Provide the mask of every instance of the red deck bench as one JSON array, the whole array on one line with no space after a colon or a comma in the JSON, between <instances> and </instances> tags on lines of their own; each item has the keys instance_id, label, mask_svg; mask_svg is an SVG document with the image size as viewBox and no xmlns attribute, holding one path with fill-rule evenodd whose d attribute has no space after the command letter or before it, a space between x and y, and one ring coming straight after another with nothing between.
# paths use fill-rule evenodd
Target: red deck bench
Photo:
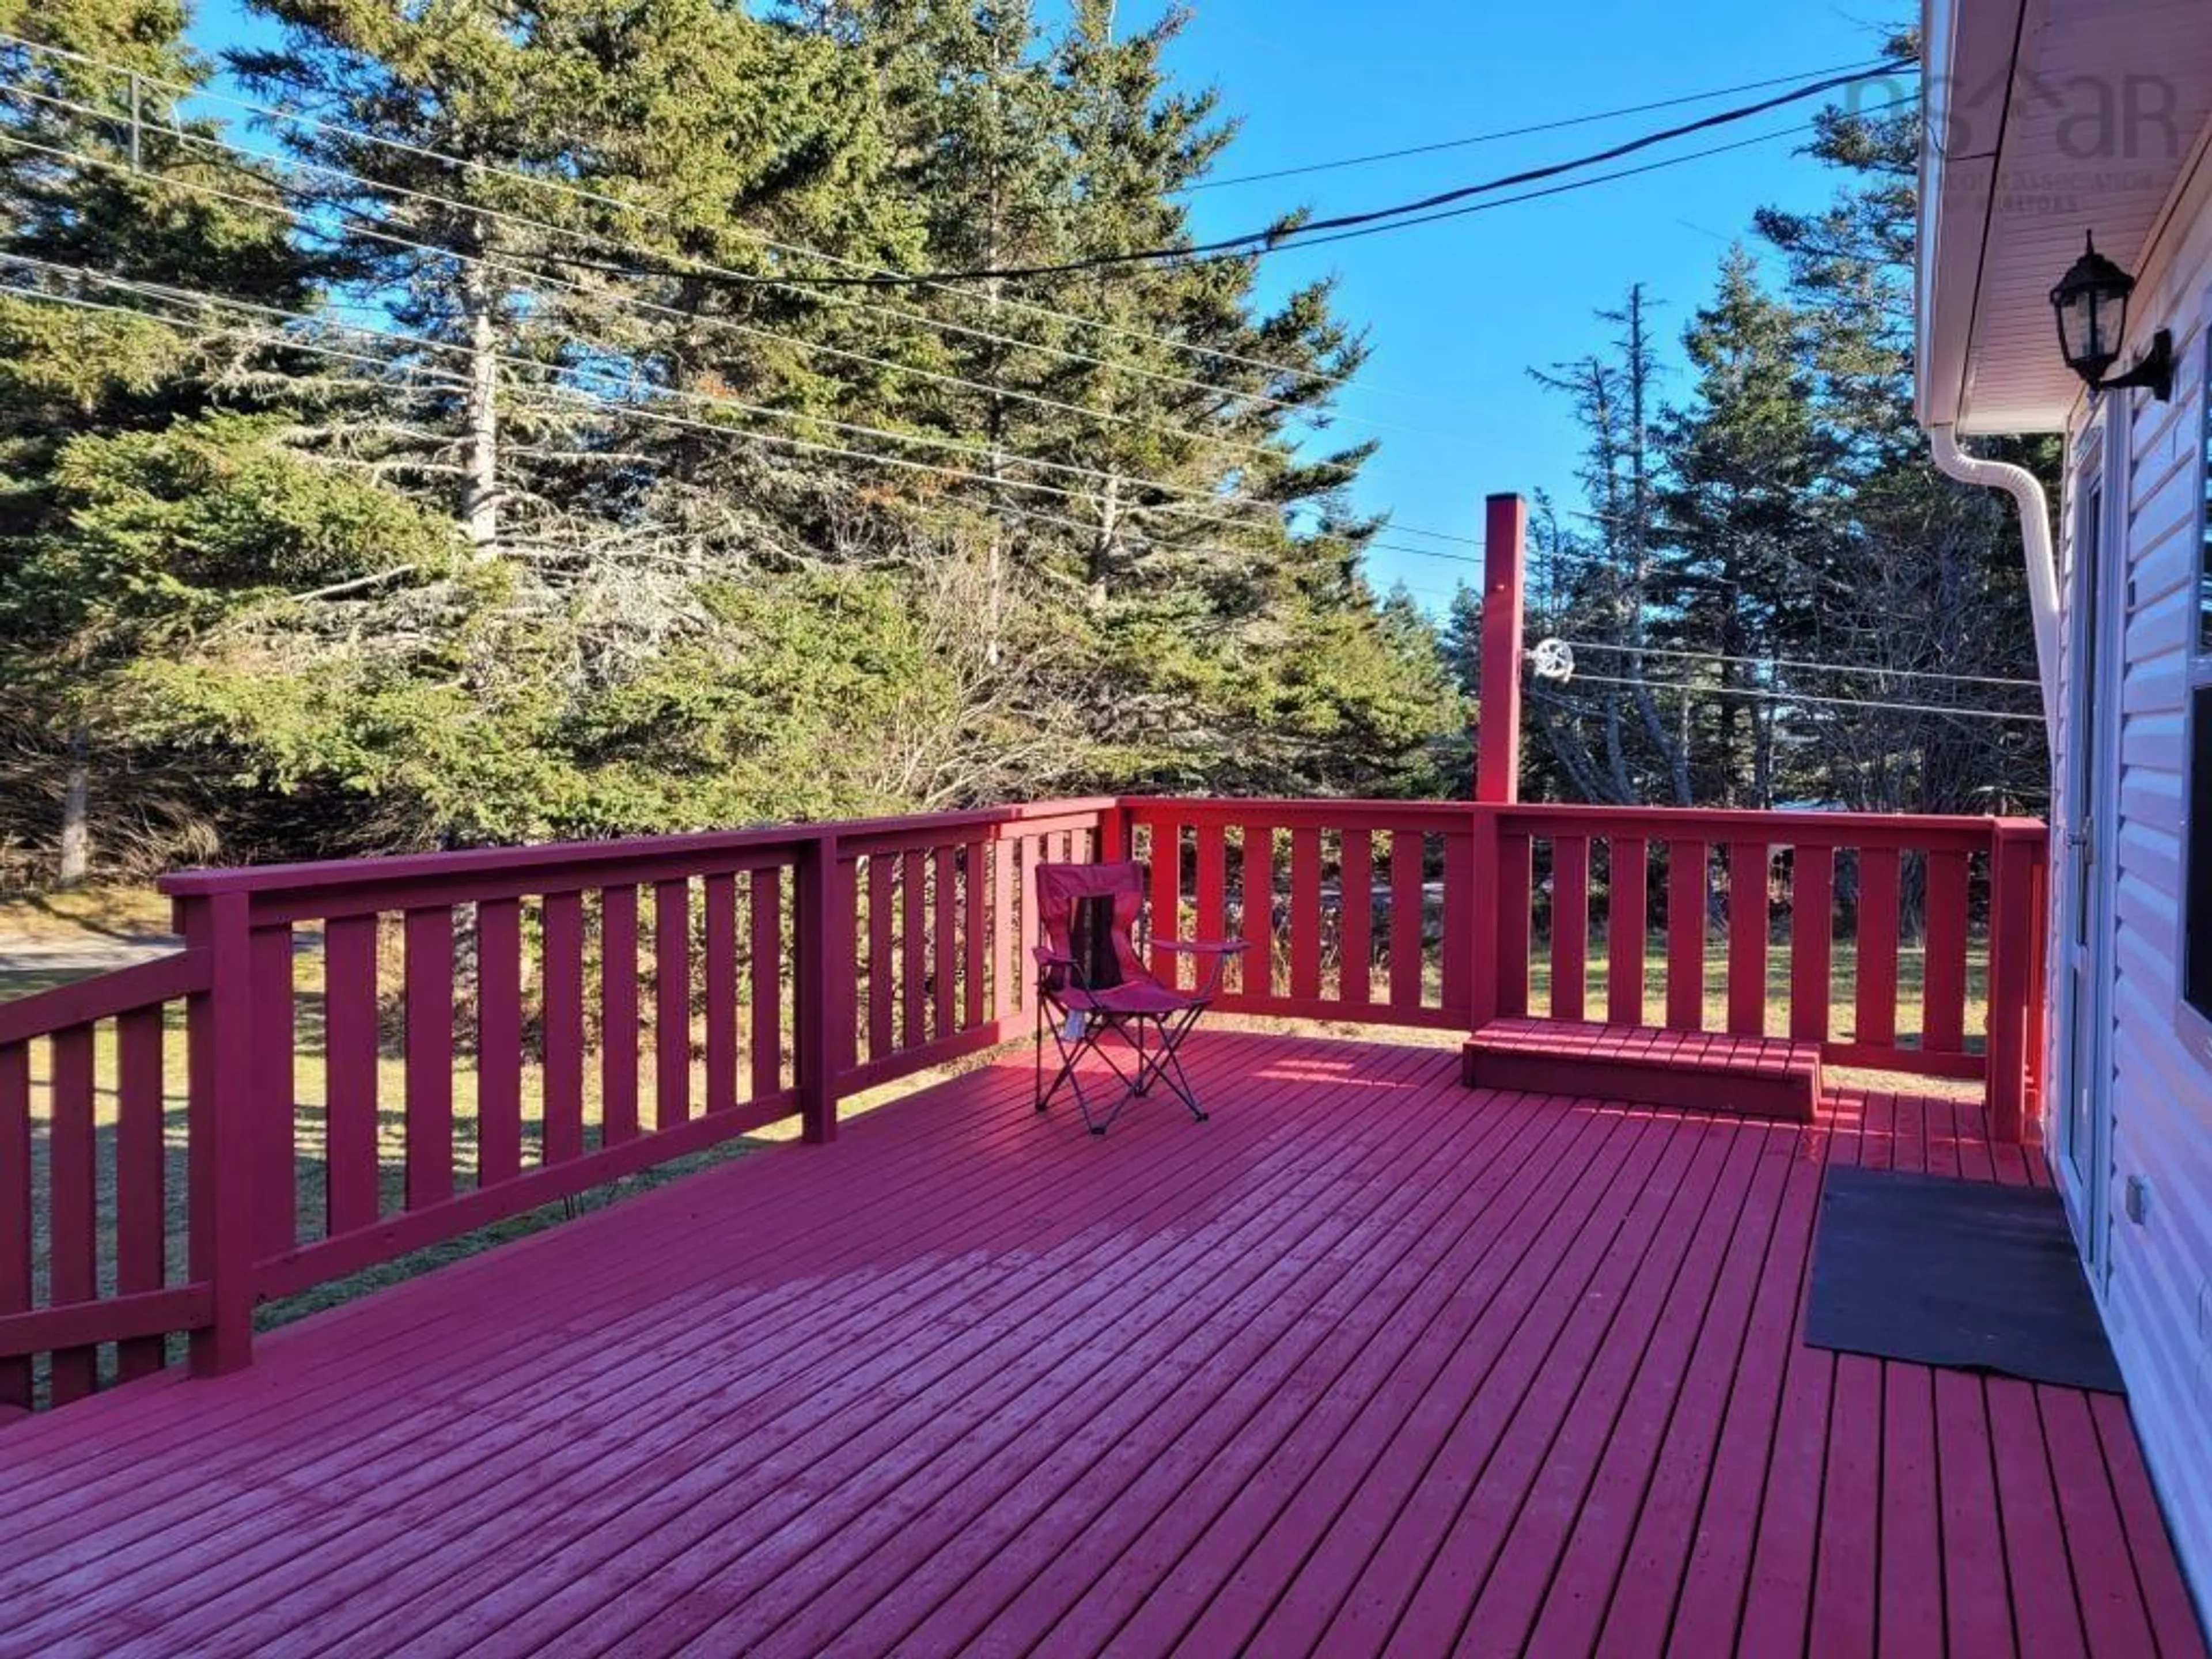
<instances>
[{"instance_id":1,"label":"red deck bench","mask_svg":"<svg viewBox=\"0 0 2212 1659\"><path fill-rule=\"evenodd\" d=\"M1463 1047L1462 1077L1467 1086L1625 1100L1637 1103L1812 1122L1821 1087L1820 1046L1776 1038L1523 1018L1501 1018L1481 1026Z\"/></svg>"}]
</instances>

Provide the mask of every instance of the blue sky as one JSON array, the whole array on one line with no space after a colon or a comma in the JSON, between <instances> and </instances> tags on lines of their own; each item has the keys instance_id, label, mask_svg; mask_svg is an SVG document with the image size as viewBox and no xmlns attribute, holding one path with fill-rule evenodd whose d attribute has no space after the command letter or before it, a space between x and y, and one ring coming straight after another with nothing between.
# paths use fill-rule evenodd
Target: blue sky
<instances>
[{"instance_id":1,"label":"blue sky","mask_svg":"<svg viewBox=\"0 0 2212 1659\"><path fill-rule=\"evenodd\" d=\"M1372 356L1342 401L1335 436L1382 441L1357 492L1357 506L1413 527L1478 535L1485 495L1546 489L1571 505L1579 441L1562 400L1533 384L1526 371L1589 354L1608 331L1592 313L1618 304L1632 281L1647 284L1666 365L1680 364L1679 332L1710 291L1718 259L1760 205L1816 206L1833 191L1836 176L1798 151L1802 134L1580 191L1328 247L1279 252L1263 266L1263 297L1334 274L1340 315L1368 331ZM1222 179L1522 126L1875 58L1892 13L1805 0L1703 0L1668 6L1642 0L1589 0L1571 13L1484 0L1407 0L1356 8L1335 0L1190 0L1194 15L1170 60L1185 84L1213 86L1242 130L1217 170ZM1202 237L1257 229L1300 204L1326 215L1389 204L1575 155L1783 89L1778 88L1342 171L1204 191L1189 198ZM1370 568L1381 586L1401 580L1434 606L1472 564L1377 550ZM261 33L236 0L204 0L195 38L211 51ZM1808 102L1670 146L1683 151L1801 125L1818 106ZM1123 0L1124 25L1133 28L1159 15L1158 0ZM1382 538L1469 558L1472 550L1400 532Z\"/></svg>"},{"instance_id":2,"label":"blue sky","mask_svg":"<svg viewBox=\"0 0 2212 1659\"><path fill-rule=\"evenodd\" d=\"M1370 433L1384 443L1358 494L1363 508L1391 511L1403 524L1476 534L1486 494L1546 487L1571 501L1578 441L1561 400L1531 383L1525 371L1589 353L1608 331L1590 313L1618 304L1632 281L1647 283L1668 363L1680 363L1676 337L1711 289L1717 261L1759 205L1814 206L1832 193L1836 175L1797 149L1800 136L1571 194L1267 261L1269 290L1334 272L1340 313L1370 330L1371 360L1343 403L1342 432ZM1495 131L1878 57L1888 12L1793 0L1707 0L1661 6L1646 0L1589 0L1570 11L1476 0L1414 0L1357 9L1328 0L1201 0L1173 59L1183 79L1215 86L1243 128L1218 170L1224 177ZM1325 215L1394 202L1576 155L1769 94L1757 94L1360 168L1206 191L1192 198L1200 230L1217 234L1255 228L1303 201ZM1378 551L1370 567L1382 582L1402 579L1433 604L1468 567ZM1818 105L1777 112L1676 147L1686 150L1800 123Z\"/></svg>"}]
</instances>

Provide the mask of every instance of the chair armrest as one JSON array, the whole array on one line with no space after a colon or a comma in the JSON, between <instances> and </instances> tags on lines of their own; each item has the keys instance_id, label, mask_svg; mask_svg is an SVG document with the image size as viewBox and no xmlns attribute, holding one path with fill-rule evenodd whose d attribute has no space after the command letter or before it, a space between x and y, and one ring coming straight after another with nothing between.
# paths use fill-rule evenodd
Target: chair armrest
<instances>
[{"instance_id":1,"label":"chair armrest","mask_svg":"<svg viewBox=\"0 0 2212 1659\"><path fill-rule=\"evenodd\" d=\"M1153 948L1163 951L1198 956L1225 957L1241 954L1249 948L1249 940L1237 939L1220 941L1186 941L1153 940Z\"/></svg>"}]
</instances>

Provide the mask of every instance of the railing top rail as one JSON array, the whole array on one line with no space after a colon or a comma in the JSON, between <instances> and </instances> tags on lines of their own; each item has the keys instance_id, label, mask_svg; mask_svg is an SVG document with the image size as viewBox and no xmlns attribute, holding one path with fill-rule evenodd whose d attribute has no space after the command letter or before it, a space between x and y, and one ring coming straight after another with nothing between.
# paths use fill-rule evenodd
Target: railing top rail
<instances>
[{"instance_id":1,"label":"railing top rail","mask_svg":"<svg viewBox=\"0 0 2212 1659\"><path fill-rule=\"evenodd\" d=\"M1399 800L1348 798L1313 798L1299 799L1224 797L1132 796L1121 799L1120 806L1140 816L1173 816L1188 822L1218 818L1228 823L1284 824L1319 819L1330 826L1388 827L1395 823L1454 824L1468 821L1472 803L1450 800Z\"/></svg>"},{"instance_id":2,"label":"railing top rail","mask_svg":"<svg viewBox=\"0 0 2212 1659\"><path fill-rule=\"evenodd\" d=\"M711 860L718 858L803 845L822 840L894 836L925 827L933 833L1053 819L1112 809L1118 803L1111 797L1054 800L953 812L597 841L584 841L323 861L184 871L161 877L156 885L172 897L199 897L223 894L295 894L323 890L404 889L414 884L477 876L507 878L538 872L568 874L580 867L617 877L625 866L659 866L685 860Z\"/></svg>"},{"instance_id":3,"label":"railing top rail","mask_svg":"<svg viewBox=\"0 0 2212 1659\"><path fill-rule=\"evenodd\" d=\"M1869 837L1905 845L1923 842L1934 836L1990 837L2005 820L1984 816L1846 811L1814 809L1732 809L1568 803L1517 803L1492 807L1504 822L1528 821L1615 829L1648 825L1662 836L1706 834L1710 839L1774 830L1778 825L1826 839Z\"/></svg>"},{"instance_id":4,"label":"railing top rail","mask_svg":"<svg viewBox=\"0 0 2212 1659\"><path fill-rule=\"evenodd\" d=\"M0 1003L0 1045L9 1044L166 1002L206 988L207 961L203 952L186 949L145 962L105 972Z\"/></svg>"}]
</instances>

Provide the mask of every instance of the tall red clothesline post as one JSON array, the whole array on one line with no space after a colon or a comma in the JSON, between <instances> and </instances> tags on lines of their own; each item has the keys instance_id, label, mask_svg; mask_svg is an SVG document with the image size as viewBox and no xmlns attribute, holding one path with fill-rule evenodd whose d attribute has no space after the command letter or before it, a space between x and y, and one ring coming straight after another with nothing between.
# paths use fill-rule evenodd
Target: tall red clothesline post
<instances>
[{"instance_id":1,"label":"tall red clothesline post","mask_svg":"<svg viewBox=\"0 0 2212 1659\"><path fill-rule=\"evenodd\" d=\"M1486 501L1481 620L1481 653L1475 799L1483 803L1508 804L1517 801L1521 731L1522 635L1524 618L1526 503L1519 495L1492 495Z\"/></svg>"},{"instance_id":2,"label":"tall red clothesline post","mask_svg":"<svg viewBox=\"0 0 2212 1659\"><path fill-rule=\"evenodd\" d=\"M1502 995L1499 896L1503 874L1496 808L1518 801L1527 503L1518 495L1505 493L1486 498L1481 622L1481 659L1474 792L1473 879L1468 886L1467 915L1447 919L1447 940L1464 953L1464 972L1470 992L1469 1028L1477 1029L1499 1015Z\"/></svg>"}]
</instances>

